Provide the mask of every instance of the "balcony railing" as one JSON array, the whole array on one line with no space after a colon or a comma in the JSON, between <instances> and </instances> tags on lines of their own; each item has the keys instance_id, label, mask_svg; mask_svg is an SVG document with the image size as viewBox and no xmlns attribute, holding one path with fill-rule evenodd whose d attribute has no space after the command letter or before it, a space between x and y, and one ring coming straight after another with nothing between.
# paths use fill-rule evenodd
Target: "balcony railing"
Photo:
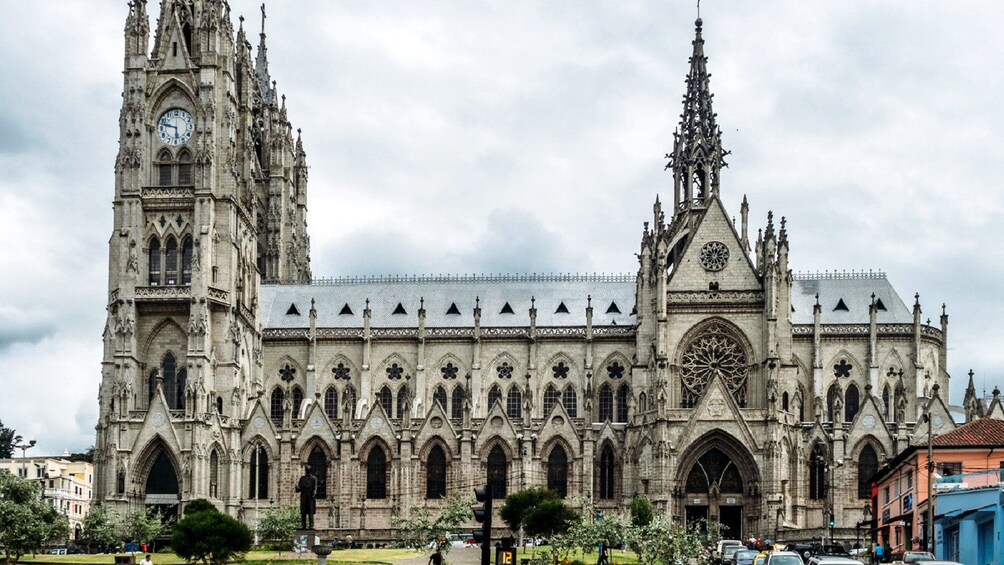
<instances>
[{"instance_id":1,"label":"balcony railing","mask_svg":"<svg viewBox=\"0 0 1004 565\"><path fill-rule=\"evenodd\" d=\"M949 475L935 478L935 490L940 493L961 490L966 490L988 488L995 488L1004 486L1004 468L956 475Z\"/></svg>"}]
</instances>

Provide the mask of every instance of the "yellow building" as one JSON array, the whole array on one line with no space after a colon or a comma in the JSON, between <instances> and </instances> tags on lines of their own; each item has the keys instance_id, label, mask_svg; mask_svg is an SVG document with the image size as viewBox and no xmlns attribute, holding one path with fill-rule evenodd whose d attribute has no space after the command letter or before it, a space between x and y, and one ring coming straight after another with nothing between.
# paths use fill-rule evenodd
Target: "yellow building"
<instances>
[{"instance_id":1,"label":"yellow building","mask_svg":"<svg viewBox=\"0 0 1004 565\"><path fill-rule=\"evenodd\" d=\"M83 522L88 512L92 496L93 464L82 461L71 461L62 458L46 457L28 457L24 458L0 459L0 470L4 470L32 481L41 481L43 488L43 497L58 511L66 516L69 524L71 539L78 539L83 529Z\"/></svg>"}]
</instances>

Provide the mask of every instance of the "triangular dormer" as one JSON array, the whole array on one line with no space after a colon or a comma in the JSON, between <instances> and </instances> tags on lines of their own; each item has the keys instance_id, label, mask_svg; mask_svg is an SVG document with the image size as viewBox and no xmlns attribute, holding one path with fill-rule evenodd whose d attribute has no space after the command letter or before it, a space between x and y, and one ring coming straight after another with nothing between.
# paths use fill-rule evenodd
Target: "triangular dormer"
<instances>
[{"instance_id":1,"label":"triangular dormer","mask_svg":"<svg viewBox=\"0 0 1004 565\"><path fill-rule=\"evenodd\" d=\"M929 401L924 414L919 418L911 437L911 444L926 443L928 436L928 428L927 417L930 417L931 431L935 437L954 430L957 426L952 416L950 411L943 401L939 394L935 393Z\"/></svg>"},{"instance_id":2,"label":"triangular dormer","mask_svg":"<svg viewBox=\"0 0 1004 565\"><path fill-rule=\"evenodd\" d=\"M489 407L484 424L481 428L475 441L476 448L476 452L480 452L484 450L488 444L498 437L504 446L513 446L517 445L516 431L504 408L502 400Z\"/></svg>"},{"instance_id":3,"label":"triangular dormer","mask_svg":"<svg viewBox=\"0 0 1004 565\"><path fill-rule=\"evenodd\" d=\"M171 417L171 412L160 384L158 384L156 391L151 400L141 428L138 433L132 447L137 452L159 436L164 442L167 448L177 454L181 449L181 443Z\"/></svg>"},{"instance_id":4,"label":"triangular dormer","mask_svg":"<svg viewBox=\"0 0 1004 565\"><path fill-rule=\"evenodd\" d=\"M720 376L716 375L712 378L697 405L689 414L689 420L675 444L679 446L688 446L699 437L704 434L709 425L736 438L752 452L756 453L761 447L753 435L737 404Z\"/></svg>"},{"instance_id":5,"label":"triangular dormer","mask_svg":"<svg viewBox=\"0 0 1004 565\"><path fill-rule=\"evenodd\" d=\"M426 445L428 441L434 438L439 438L448 446L452 445L456 442L457 433L444 407L437 402L432 402L432 404L414 437L414 444L418 446Z\"/></svg>"},{"instance_id":6,"label":"triangular dormer","mask_svg":"<svg viewBox=\"0 0 1004 565\"><path fill-rule=\"evenodd\" d=\"M305 444L311 437L317 437L323 441L326 445L333 445L335 442L335 432L334 423L329 421L320 402L312 402L305 410L303 417L304 423L300 433L300 443Z\"/></svg>"},{"instance_id":7,"label":"triangular dormer","mask_svg":"<svg viewBox=\"0 0 1004 565\"><path fill-rule=\"evenodd\" d=\"M186 36L185 25L179 19L179 14L172 9L165 26L159 31L160 35L157 44L158 49L155 54L158 61L157 65L159 69L164 71L177 70L192 70L196 69L189 52L192 40L190 30Z\"/></svg>"},{"instance_id":8,"label":"triangular dormer","mask_svg":"<svg viewBox=\"0 0 1004 565\"><path fill-rule=\"evenodd\" d=\"M693 230L683 249L675 258L676 264L668 266L671 270L667 285L669 292L756 290L762 289L762 284L753 264L743 247L739 235L719 199L715 197L711 199L707 209Z\"/></svg>"},{"instance_id":9,"label":"triangular dormer","mask_svg":"<svg viewBox=\"0 0 1004 565\"><path fill-rule=\"evenodd\" d=\"M372 407L366 416L363 420L360 430L365 430L367 435L371 436L378 436L385 441L387 445L396 445L397 440L395 436L396 431L390 417L384 410L379 402L374 402Z\"/></svg>"}]
</instances>

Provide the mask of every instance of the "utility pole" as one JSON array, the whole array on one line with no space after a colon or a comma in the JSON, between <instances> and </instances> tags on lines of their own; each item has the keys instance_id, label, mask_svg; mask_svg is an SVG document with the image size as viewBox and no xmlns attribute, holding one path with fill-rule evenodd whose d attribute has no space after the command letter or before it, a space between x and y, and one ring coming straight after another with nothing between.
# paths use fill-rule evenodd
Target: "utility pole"
<instances>
[{"instance_id":1,"label":"utility pole","mask_svg":"<svg viewBox=\"0 0 1004 565\"><path fill-rule=\"evenodd\" d=\"M928 438L927 445L928 466L927 491L928 506L927 525L928 550L933 554L935 549L934 536L934 527L935 501L933 484L934 480L933 440L932 425L932 420L930 412L931 404L929 400L926 416Z\"/></svg>"}]
</instances>

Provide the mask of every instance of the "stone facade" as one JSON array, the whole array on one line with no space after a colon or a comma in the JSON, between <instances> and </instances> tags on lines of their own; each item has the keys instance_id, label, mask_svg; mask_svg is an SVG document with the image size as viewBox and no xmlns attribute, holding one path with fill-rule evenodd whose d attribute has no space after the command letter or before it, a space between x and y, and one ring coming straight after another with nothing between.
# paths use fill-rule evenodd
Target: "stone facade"
<instances>
[{"instance_id":1,"label":"stone facade","mask_svg":"<svg viewBox=\"0 0 1004 565\"><path fill-rule=\"evenodd\" d=\"M918 296L911 311L881 273L794 275L788 263L789 233L770 216L751 243L747 202L742 202L739 225L729 218L720 191L725 155L714 113L699 21L681 121L669 163L675 190L667 207L657 200L642 232L636 276L407 277L309 280L305 157L299 138L294 142L265 63L264 30L255 67L242 28L232 40L230 17L220 0L164 1L154 53L145 54L146 2L134 2L127 23L126 91L111 245L109 313L97 445L97 498L113 505L174 505L203 496L250 522L261 507L294 503L293 482L309 461L323 478L316 525L369 540L389 537L392 517L413 507L442 505L441 494L464 494L487 481L510 492L528 485L549 485L577 502L590 497L601 509L624 509L635 494L648 495L662 513L682 519L719 518L733 535L766 534L791 539L819 538L832 511L838 536L852 536L871 496L859 496L865 475L909 444L918 416L930 405L948 429L954 425L938 390L946 390L947 314L935 326L923 322ZM180 145L197 151L193 186L150 186L163 143L156 122L164 109L191 107L196 133ZM151 239L173 235L196 240L189 283L153 285Z\"/></svg>"}]
</instances>

